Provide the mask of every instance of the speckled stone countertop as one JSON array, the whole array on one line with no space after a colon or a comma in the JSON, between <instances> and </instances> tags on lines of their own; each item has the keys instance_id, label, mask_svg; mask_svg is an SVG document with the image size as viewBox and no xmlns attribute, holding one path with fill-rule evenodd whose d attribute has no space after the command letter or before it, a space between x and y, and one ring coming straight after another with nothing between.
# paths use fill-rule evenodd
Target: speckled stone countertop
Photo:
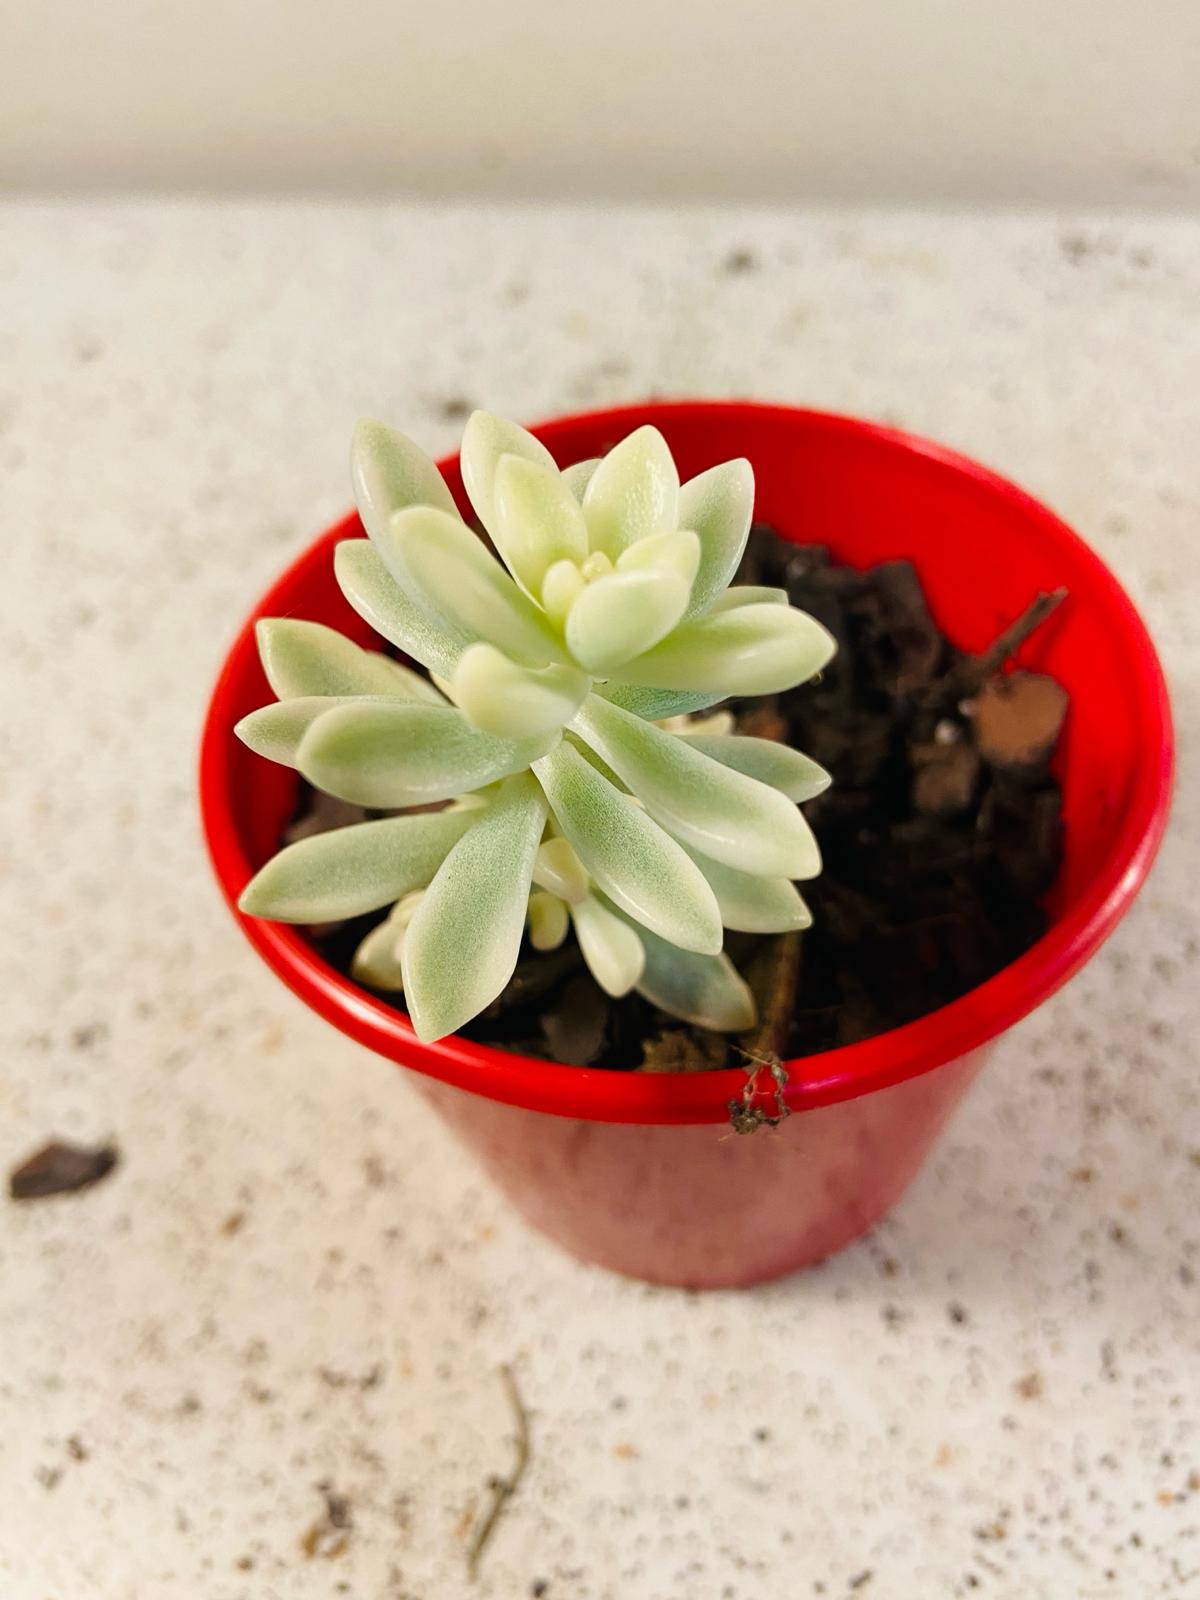
<instances>
[{"instance_id":1,"label":"speckled stone countertop","mask_svg":"<svg viewBox=\"0 0 1200 1600\"><path fill-rule=\"evenodd\" d=\"M465 1534L490 1476L510 1469L512 1428L497 1367L511 1362L532 1419L531 1468L487 1552L477 1593L562 1600L911 1600L972 1594L1051 1599L1200 1594L1200 1178L1197 735L1200 730L1199 220L849 214L161 205L15 206L0 212L0 500L3 504L0 904L0 1156L9 1168L52 1135L120 1142L120 1168L91 1192L22 1206L0 1198L0 1591L7 1600L437 1600L466 1594ZM199 842L192 766L204 697L234 628L271 576L346 504L345 439L359 412L382 414L441 451L475 402L526 418L654 393L780 397L885 418L977 454L1048 500L1108 557L1147 613L1171 677L1184 749L1174 827L1142 901L1090 969L1005 1041L915 1188L873 1237L812 1273L750 1293L695 1295L639 1287L573 1263L518 1224L398 1075L305 1012L253 955L218 899Z\"/></svg>"}]
</instances>

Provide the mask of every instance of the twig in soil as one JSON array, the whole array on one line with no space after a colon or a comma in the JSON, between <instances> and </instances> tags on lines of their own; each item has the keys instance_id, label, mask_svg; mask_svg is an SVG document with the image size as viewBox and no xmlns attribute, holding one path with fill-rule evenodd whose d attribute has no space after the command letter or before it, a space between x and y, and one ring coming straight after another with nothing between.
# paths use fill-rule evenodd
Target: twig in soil
<instances>
[{"instance_id":1,"label":"twig in soil","mask_svg":"<svg viewBox=\"0 0 1200 1600\"><path fill-rule=\"evenodd\" d=\"M760 1023L741 1052L749 1059L769 1066L771 1061L778 1061L785 1044L795 1009L803 949L800 933L792 932L781 935L771 949L764 993L760 1005Z\"/></svg>"},{"instance_id":2,"label":"twig in soil","mask_svg":"<svg viewBox=\"0 0 1200 1600\"><path fill-rule=\"evenodd\" d=\"M512 1470L507 1477L493 1476L487 1484L491 1499L473 1536L467 1554L468 1577L473 1581L477 1578L480 1560L508 1502L516 1492L527 1468L530 1457L530 1437L528 1413L521 1398L511 1367L505 1364L498 1368L515 1422L515 1458Z\"/></svg>"},{"instance_id":3,"label":"twig in soil","mask_svg":"<svg viewBox=\"0 0 1200 1600\"><path fill-rule=\"evenodd\" d=\"M740 1097L727 1102L731 1128L737 1134L750 1134L762 1127L777 1127L791 1114L785 1096L788 1074L778 1056L773 1054L760 1056L741 1050L747 1061L747 1080ZM776 1110L774 1114L754 1104L760 1072L765 1068L774 1080Z\"/></svg>"},{"instance_id":4,"label":"twig in soil","mask_svg":"<svg viewBox=\"0 0 1200 1600\"><path fill-rule=\"evenodd\" d=\"M1052 591L1039 593L1022 614L1002 632L985 651L964 661L947 676L946 685L958 694L970 694L977 690L1001 669L1006 661L1020 646L1058 607L1067 596L1066 587L1060 587Z\"/></svg>"}]
</instances>

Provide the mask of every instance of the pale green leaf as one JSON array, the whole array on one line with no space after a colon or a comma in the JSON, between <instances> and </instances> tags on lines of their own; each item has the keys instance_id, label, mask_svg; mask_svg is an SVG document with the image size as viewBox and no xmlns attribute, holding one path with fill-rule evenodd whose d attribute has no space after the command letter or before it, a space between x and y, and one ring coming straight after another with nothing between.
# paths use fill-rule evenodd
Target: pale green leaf
<instances>
[{"instance_id":1,"label":"pale green leaf","mask_svg":"<svg viewBox=\"0 0 1200 1600\"><path fill-rule=\"evenodd\" d=\"M479 813L444 811L364 822L308 837L284 848L261 868L240 896L239 909L249 914L294 924L333 921L354 917L391 903L428 883L449 851Z\"/></svg>"},{"instance_id":2,"label":"pale green leaf","mask_svg":"<svg viewBox=\"0 0 1200 1600\"><path fill-rule=\"evenodd\" d=\"M804 929L812 925L812 916L794 884L789 879L753 876L705 856L685 844L689 854L699 867L715 893L725 927L737 931L764 934Z\"/></svg>"},{"instance_id":3,"label":"pale green leaf","mask_svg":"<svg viewBox=\"0 0 1200 1600\"><path fill-rule=\"evenodd\" d=\"M615 570L615 565L611 558L602 550L592 550L580 567L581 573L586 582L592 582L601 577L609 575Z\"/></svg>"},{"instance_id":4,"label":"pale green leaf","mask_svg":"<svg viewBox=\"0 0 1200 1600\"><path fill-rule=\"evenodd\" d=\"M678 526L679 479L673 458L660 432L651 426L643 426L626 437L602 460L587 485L583 500L591 550L605 552L614 562L626 547L648 536L672 530Z\"/></svg>"},{"instance_id":5,"label":"pale green leaf","mask_svg":"<svg viewBox=\"0 0 1200 1600\"><path fill-rule=\"evenodd\" d=\"M423 889L405 894L394 907L386 919L371 930L359 944L351 960L351 976L365 985L396 994L403 991L402 949L407 929L424 895Z\"/></svg>"},{"instance_id":6,"label":"pale green leaf","mask_svg":"<svg viewBox=\"0 0 1200 1600\"><path fill-rule=\"evenodd\" d=\"M688 585L676 571L646 568L617 572L598 578L584 589L572 606L566 622L566 642L575 660L589 672L606 673L658 642L675 626L687 605Z\"/></svg>"},{"instance_id":7,"label":"pale green leaf","mask_svg":"<svg viewBox=\"0 0 1200 1600\"><path fill-rule=\"evenodd\" d=\"M697 531L702 549L699 569L694 582L688 616L699 616L711 607L731 581L739 566L750 528L754 497L754 476L750 463L741 457L718 465L683 484L679 496L678 524Z\"/></svg>"},{"instance_id":8,"label":"pale green leaf","mask_svg":"<svg viewBox=\"0 0 1200 1600\"><path fill-rule=\"evenodd\" d=\"M701 731L682 734L694 748L722 764L776 789L795 802L805 802L824 792L832 782L829 773L809 757L777 741L749 736L712 734Z\"/></svg>"},{"instance_id":9,"label":"pale green leaf","mask_svg":"<svg viewBox=\"0 0 1200 1600\"><path fill-rule=\"evenodd\" d=\"M554 894L544 890L537 890L530 894L527 915L530 945L537 951L546 952L559 948L566 938L570 921L566 903Z\"/></svg>"},{"instance_id":10,"label":"pale green leaf","mask_svg":"<svg viewBox=\"0 0 1200 1600\"><path fill-rule=\"evenodd\" d=\"M389 569L402 585L411 585L424 605L472 640L485 639L519 661L534 665L566 660L562 644L540 609L526 596L470 529L444 512L418 507L397 513L379 547Z\"/></svg>"},{"instance_id":11,"label":"pale green leaf","mask_svg":"<svg viewBox=\"0 0 1200 1600\"><path fill-rule=\"evenodd\" d=\"M540 466L557 470L551 453L531 434L514 423L485 411L474 411L465 426L460 452L460 466L466 492L481 522L492 533L495 516L494 497L496 470L503 455L515 455Z\"/></svg>"},{"instance_id":12,"label":"pale green leaf","mask_svg":"<svg viewBox=\"0 0 1200 1600\"><path fill-rule=\"evenodd\" d=\"M753 585L737 585L723 591L708 609L712 613L739 608L748 605L766 604L785 605L790 604L788 592L783 588Z\"/></svg>"},{"instance_id":13,"label":"pale green leaf","mask_svg":"<svg viewBox=\"0 0 1200 1600\"><path fill-rule=\"evenodd\" d=\"M554 837L544 841L538 849L534 870L534 881L541 887L566 902L577 903L588 893L589 881L587 873L569 841L562 837Z\"/></svg>"},{"instance_id":14,"label":"pale green leaf","mask_svg":"<svg viewBox=\"0 0 1200 1600\"><path fill-rule=\"evenodd\" d=\"M351 960L351 976L362 985L391 993L403 992L403 974L401 955L407 926L397 928L389 917L367 933L357 947Z\"/></svg>"},{"instance_id":15,"label":"pale green leaf","mask_svg":"<svg viewBox=\"0 0 1200 1600\"><path fill-rule=\"evenodd\" d=\"M538 595L548 569L560 559L580 564L588 554L588 532L582 510L557 470L512 454L501 456L496 468L493 493L494 513L490 529L495 546L512 574L530 595Z\"/></svg>"},{"instance_id":16,"label":"pale green leaf","mask_svg":"<svg viewBox=\"0 0 1200 1600\"><path fill-rule=\"evenodd\" d=\"M317 719L302 740L296 765L309 781L327 793L366 806L388 808L432 803L472 791L525 768L558 741L557 733L541 739L505 740L476 729L458 709L389 700L342 706Z\"/></svg>"},{"instance_id":17,"label":"pale green leaf","mask_svg":"<svg viewBox=\"0 0 1200 1600\"><path fill-rule=\"evenodd\" d=\"M488 732L512 738L535 737L562 727L572 717L591 687L590 677L575 668L553 664L543 668L526 668L515 663L491 645L479 643L469 647L460 658L449 686L452 698L474 725Z\"/></svg>"},{"instance_id":18,"label":"pale green leaf","mask_svg":"<svg viewBox=\"0 0 1200 1600\"><path fill-rule=\"evenodd\" d=\"M376 632L437 675L448 680L460 653L474 639L455 624L434 622L426 609L410 597L388 570L377 548L367 539L343 541L336 548L334 562L336 580L349 604Z\"/></svg>"},{"instance_id":19,"label":"pale green leaf","mask_svg":"<svg viewBox=\"0 0 1200 1600\"><path fill-rule=\"evenodd\" d=\"M441 704L443 699L429 681L381 653L362 649L336 630L315 622L284 617L261 619L256 626L256 638L263 667L273 691L281 700L297 696L391 695Z\"/></svg>"},{"instance_id":20,"label":"pale green leaf","mask_svg":"<svg viewBox=\"0 0 1200 1600\"><path fill-rule=\"evenodd\" d=\"M720 949L722 936L717 902L703 875L679 845L633 801L606 780L566 741L533 765L559 827L594 880L637 921L684 947L713 953Z\"/></svg>"},{"instance_id":21,"label":"pale green leaf","mask_svg":"<svg viewBox=\"0 0 1200 1600\"><path fill-rule=\"evenodd\" d=\"M725 696L780 692L810 679L828 663L836 648L834 640L818 621L796 608L769 603L759 603L713 613L681 624L658 645L614 670L623 682L669 689L711 690Z\"/></svg>"},{"instance_id":22,"label":"pale green leaf","mask_svg":"<svg viewBox=\"0 0 1200 1600\"><path fill-rule=\"evenodd\" d=\"M595 687L595 692L608 701L646 720L657 721L676 716L689 715L708 709L727 697L727 690L681 690L653 688L638 684L607 683Z\"/></svg>"},{"instance_id":23,"label":"pale green leaf","mask_svg":"<svg viewBox=\"0 0 1200 1600\"><path fill-rule=\"evenodd\" d=\"M677 716L660 720L658 724L664 731L691 736L704 734L725 735L732 734L736 726L735 714L727 708L721 708L694 716Z\"/></svg>"},{"instance_id":24,"label":"pale green leaf","mask_svg":"<svg viewBox=\"0 0 1200 1600\"><path fill-rule=\"evenodd\" d=\"M541 585L541 604L546 612L561 629L569 612L585 585L585 579L579 565L569 560L564 559L556 562L547 570Z\"/></svg>"},{"instance_id":25,"label":"pale green leaf","mask_svg":"<svg viewBox=\"0 0 1200 1600\"><path fill-rule=\"evenodd\" d=\"M617 571L628 571L641 569L662 570L678 574L690 589L697 572L701 556L700 540L695 533L687 529L679 529L645 537L626 548L617 559Z\"/></svg>"},{"instance_id":26,"label":"pale green leaf","mask_svg":"<svg viewBox=\"0 0 1200 1600\"><path fill-rule=\"evenodd\" d=\"M623 792L628 792L627 787L597 752L581 739L565 730L565 737L585 760L612 785Z\"/></svg>"},{"instance_id":27,"label":"pale green leaf","mask_svg":"<svg viewBox=\"0 0 1200 1600\"><path fill-rule=\"evenodd\" d=\"M546 818L545 801L530 774L521 774L508 781L447 857L429 887L405 934L402 957L404 985L411 1020L419 1037L427 1041L445 1036L479 1013L501 992L515 968L526 918L533 863Z\"/></svg>"},{"instance_id":28,"label":"pale green leaf","mask_svg":"<svg viewBox=\"0 0 1200 1600\"><path fill-rule=\"evenodd\" d=\"M571 729L602 757L654 818L681 841L717 860L756 876L794 878L815 876L821 861L810 827L792 802L776 790L715 761L695 748L691 741L665 731L593 695L571 723Z\"/></svg>"},{"instance_id":29,"label":"pale green leaf","mask_svg":"<svg viewBox=\"0 0 1200 1600\"><path fill-rule=\"evenodd\" d=\"M355 426L351 448L351 477L354 496L361 520L372 539L381 536L394 512L413 505L433 506L457 517L458 512L449 489L433 461L410 438L378 421L363 419Z\"/></svg>"},{"instance_id":30,"label":"pale green leaf","mask_svg":"<svg viewBox=\"0 0 1200 1600\"><path fill-rule=\"evenodd\" d=\"M581 952L590 971L602 989L611 996L618 998L632 990L642 975L645 963L644 949L640 935L630 923L620 918L593 895L589 895L580 902L570 906L570 913Z\"/></svg>"},{"instance_id":31,"label":"pale green leaf","mask_svg":"<svg viewBox=\"0 0 1200 1600\"><path fill-rule=\"evenodd\" d=\"M375 704L393 697L365 696L330 697L326 696L301 696L268 704L249 714L235 725L234 733L256 754L275 762L292 767L296 767L300 747L305 735L316 720L336 707L364 702Z\"/></svg>"},{"instance_id":32,"label":"pale green leaf","mask_svg":"<svg viewBox=\"0 0 1200 1600\"><path fill-rule=\"evenodd\" d=\"M645 953L645 967L636 989L654 1005L680 1019L720 1032L741 1032L753 1026L756 1020L756 1007L752 993L726 954L699 954L679 948L644 929L637 928Z\"/></svg>"},{"instance_id":33,"label":"pale green leaf","mask_svg":"<svg viewBox=\"0 0 1200 1600\"><path fill-rule=\"evenodd\" d=\"M561 476L577 501L581 502L592 477L599 466L601 458L597 457L584 460L562 469Z\"/></svg>"}]
</instances>

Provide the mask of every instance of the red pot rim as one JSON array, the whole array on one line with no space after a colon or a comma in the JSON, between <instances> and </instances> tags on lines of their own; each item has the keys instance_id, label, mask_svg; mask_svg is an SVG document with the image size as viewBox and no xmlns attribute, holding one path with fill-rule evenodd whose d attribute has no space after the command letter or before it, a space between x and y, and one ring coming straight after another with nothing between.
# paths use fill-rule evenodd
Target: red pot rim
<instances>
[{"instance_id":1,"label":"red pot rim","mask_svg":"<svg viewBox=\"0 0 1200 1600\"><path fill-rule=\"evenodd\" d=\"M656 402L558 418L533 429L552 449L557 436L583 423L610 423L614 435L647 421L668 427L672 419L699 409L733 418L784 413L823 427L875 435L972 477L1012 501L1106 591L1123 630L1113 646L1124 650L1141 710L1145 759L1136 764L1127 808L1104 870L1026 953L965 996L915 1021L862 1042L786 1062L788 1103L794 1111L835 1103L907 1080L987 1043L1029 1013L1079 969L1115 927L1144 880L1164 833L1170 804L1175 749L1168 697L1160 664L1144 623L1116 578L1090 547L1052 512L1012 483L965 456L917 436L852 417L786 406L692 400ZM249 940L284 981L327 1020L385 1057L494 1100L554 1114L600 1121L661 1124L722 1122L747 1081L741 1068L682 1075L647 1075L563 1065L478 1045L455 1036L428 1045L415 1037L406 1016L361 989L334 969L294 928L239 915L235 901L253 871L236 828L230 733L235 687L255 653L253 630L256 619L285 610L296 575L312 557L310 546L264 594L229 652L208 708L201 749L200 792L205 835L218 880ZM352 513L317 543L359 531Z\"/></svg>"}]
</instances>

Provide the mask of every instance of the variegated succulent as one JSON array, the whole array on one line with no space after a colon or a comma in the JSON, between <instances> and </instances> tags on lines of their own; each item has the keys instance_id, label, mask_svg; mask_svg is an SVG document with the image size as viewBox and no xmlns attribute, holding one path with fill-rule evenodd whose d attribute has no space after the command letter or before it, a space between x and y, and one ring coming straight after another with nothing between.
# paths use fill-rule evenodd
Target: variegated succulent
<instances>
[{"instance_id":1,"label":"variegated succulent","mask_svg":"<svg viewBox=\"0 0 1200 1600\"><path fill-rule=\"evenodd\" d=\"M246 913L305 924L393 908L359 946L352 970L367 985L403 992L417 1035L431 1041L461 1026L498 996L514 970L525 931L534 950L549 950L573 932L596 980L613 996L637 988L664 1011L715 1029L734 1031L754 1024L753 997L722 951L724 928L764 933L804 927L811 920L793 881L819 872L819 849L797 805L823 790L828 775L790 747L729 732L728 716L694 717L723 699L785 690L817 674L835 649L828 632L775 589L729 586L747 541L754 479L745 459L720 464L683 484L661 433L642 426L603 457L559 470L545 446L517 425L479 411L467 423L460 456L465 491L501 560L463 520L437 467L407 438L376 422L359 423L351 452L355 498L369 538L344 541L335 552L336 579L353 609L430 678L319 624L282 617L259 623L260 657L278 701L244 718L236 731L255 752L295 767L321 791L389 814L286 846L256 874L240 900Z\"/></svg>"}]
</instances>

